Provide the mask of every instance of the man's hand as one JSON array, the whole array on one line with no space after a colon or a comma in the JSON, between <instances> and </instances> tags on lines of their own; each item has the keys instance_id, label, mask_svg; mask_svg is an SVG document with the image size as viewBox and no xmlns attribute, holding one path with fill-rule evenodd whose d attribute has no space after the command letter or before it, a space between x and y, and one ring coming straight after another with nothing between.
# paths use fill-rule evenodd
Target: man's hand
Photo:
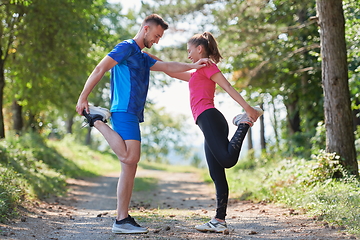
<instances>
[{"instance_id":1,"label":"man's hand","mask_svg":"<svg viewBox=\"0 0 360 240\"><path fill-rule=\"evenodd\" d=\"M78 114L83 115L83 110L85 109L86 112L89 113L89 107L87 99L83 99L79 98L79 99L76 106L76 110Z\"/></svg>"},{"instance_id":2,"label":"man's hand","mask_svg":"<svg viewBox=\"0 0 360 240\"><path fill-rule=\"evenodd\" d=\"M202 58L200 59L195 63L193 64L195 65L194 69L199 69L203 67L208 66L214 63L208 58Z\"/></svg>"}]
</instances>

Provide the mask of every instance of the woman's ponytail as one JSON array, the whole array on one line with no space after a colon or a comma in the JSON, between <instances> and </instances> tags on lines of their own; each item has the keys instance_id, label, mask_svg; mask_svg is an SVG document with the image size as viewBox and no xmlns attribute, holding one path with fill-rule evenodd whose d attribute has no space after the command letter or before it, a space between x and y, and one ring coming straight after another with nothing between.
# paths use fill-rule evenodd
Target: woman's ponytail
<instances>
[{"instance_id":1,"label":"woman's ponytail","mask_svg":"<svg viewBox=\"0 0 360 240\"><path fill-rule=\"evenodd\" d=\"M202 45L210 59L216 63L220 62L220 61L222 58L221 54L220 54L216 40L210 32L205 32L202 34L197 34L192 37L192 38L187 42L196 46Z\"/></svg>"}]
</instances>

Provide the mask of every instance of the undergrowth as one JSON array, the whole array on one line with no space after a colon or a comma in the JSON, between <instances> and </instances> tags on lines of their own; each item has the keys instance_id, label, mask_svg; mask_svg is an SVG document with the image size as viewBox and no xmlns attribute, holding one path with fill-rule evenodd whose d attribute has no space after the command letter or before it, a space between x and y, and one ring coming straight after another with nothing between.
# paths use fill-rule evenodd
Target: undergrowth
<instances>
[{"instance_id":1,"label":"undergrowth","mask_svg":"<svg viewBox=\"0 0 360 240\"><path fill-rule=\"evenodd\" d=\"M243 168L240 166L248 166L248 163L243 163L227 171L230 188L232 195L238 198L259 201L274 202L305 211L309 214L329 223L346 227L347 231L359 235L360 233L360 196L360 184L359 180L347 174L338 163L338 156L321 151L310 160L300 159L286 159L279 161L269 160L259 161L261 160L247 159L252 162L251 168ZM342 172L343 178L333 178L337 172Z\"/></svg>"},{"instance_id":2,"label":"undergrowth","mask_svg":"<svg viewBox=\"0 0 360 240\"><path fill-rule=\"evenodd\" d=\"M16 217L18 213L18 207L24 204L27 200L38 199L44 199L52 195L63 195L66 191L66 178L89 177L96 176L111 171L119 171L119 166L118 162L113 155L92 150L88 147L78 144L70 137L66 137L61 141L51 141L34 134L27 134L21 137L8 137L0 142L0 222Z\"/></svg>"},{"instance_id":3,"label":"undergrowth","mask_svg":"<svg viewBox=\"0 0 360 240\"><path fill-rule=\"evenodd\" d=\"M291 159L275 160L275 156L264 155L259 158L249 158L245 160L240 160L238 164L227 171L229 185L231 196L244 200L275 202L303 210L319 219L334 224L346 227L348 232L360 235L360 185L359 180L347 174L338 163L338 158L335 154L331 154L320 151L310 159ZM100 152L77 143L70 135L59 141L51 141L36 135L28 134L22 137L13 137L0 141L0 223L17 216L17 208L30 199L42 199L54 194L59 195L64 194L66 190L66 179L97 176L109 172L120 171L120 165L114 154L110 152ZM141 161L139 166L146 169L155 169L180 172L195 171L202 173L206 181L211 182L207 170L196 170L191 167L180 167ZM156 186L156 181L150 178L137 180L137 190L148 189ZM341 172L344 178L334 178L335 174Z\"/></svg>"}]
</instances>

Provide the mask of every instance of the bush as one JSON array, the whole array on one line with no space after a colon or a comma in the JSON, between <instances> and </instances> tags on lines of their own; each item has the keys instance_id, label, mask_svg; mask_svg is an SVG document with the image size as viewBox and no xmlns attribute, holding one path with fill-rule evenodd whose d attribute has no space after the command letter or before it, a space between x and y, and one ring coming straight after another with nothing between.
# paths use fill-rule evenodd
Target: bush
<instances>
[{"instance_id":1,"label":"bush","mask_svg":"<svg viewBox=\"0 0 360 240\"><path fill-rule=\"evenodd\" d=\"M92 150L88 147L79 145L67 138L60 141L53 141L47 140L36 134L27 134L21 137L10 137L0 142L0 222L16 216L18 207L22 204L25 199L44 199L52 195L63 195L66 191L66 178L85 177L96 176L105 172L119 170L120 166L116 157L105 152L105 153Z\"/></svg>"},{"instance_id":2,"label":"bush","mask_svg":"<svg viewBox=\"0 0 360 240\"><path fill-rule=\"evenodd\" d=\"M313 155L311 160L301 159L284 159L279 162L268 160L261 166L249 169L238 169L234 168L228 171L228 180L232 194L241 199L246 199L258 201L271 201L283 204L290 207L305 210L310 214L328 222L346 227L348 231L356 234L360 234L360 228L359 224L360 218L360 181L353 176L348 176L339 163L339 157L335 154L320 150L317 155ZM334 174L340 172L343 178L334 178Z\"/></svg>"},{"instance_id":3,"label":"bush","mask_svg":"<svg viewBox=\"0 0 360 240\"><path fill-rule=\"evenodd\" d=\"M5 168L1 167L0 170L0 222L4 222L8 219L15 217L17 215L16 208L25 198L24 196L25 190L22 188L23 184L19 175L19 174ZM15 211L10 211L13 209Z\"/></svg>"}]
</instances>

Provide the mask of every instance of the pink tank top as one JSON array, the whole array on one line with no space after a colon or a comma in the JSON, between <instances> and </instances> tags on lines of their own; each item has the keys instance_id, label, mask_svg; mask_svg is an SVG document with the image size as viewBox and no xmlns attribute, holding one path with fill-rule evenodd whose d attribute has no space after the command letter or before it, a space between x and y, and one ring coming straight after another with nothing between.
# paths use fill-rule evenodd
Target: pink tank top
<instances>
[{"instance_id":1,"label":"pink tank top","mask_svg":"<svg viewBox=\"0 0 360 240\"><path fill-rule=\"evenodd\" d=\"M192 76L189 81L190 99L190 104L192 112L195 122L196 122L198 116L207 109L214 108L214 99L216 83L210 79L214 74L220 72L220 71L216 64L213 64L209 66L199 69L190 75Z\"/></svg>"}]
</instances>

